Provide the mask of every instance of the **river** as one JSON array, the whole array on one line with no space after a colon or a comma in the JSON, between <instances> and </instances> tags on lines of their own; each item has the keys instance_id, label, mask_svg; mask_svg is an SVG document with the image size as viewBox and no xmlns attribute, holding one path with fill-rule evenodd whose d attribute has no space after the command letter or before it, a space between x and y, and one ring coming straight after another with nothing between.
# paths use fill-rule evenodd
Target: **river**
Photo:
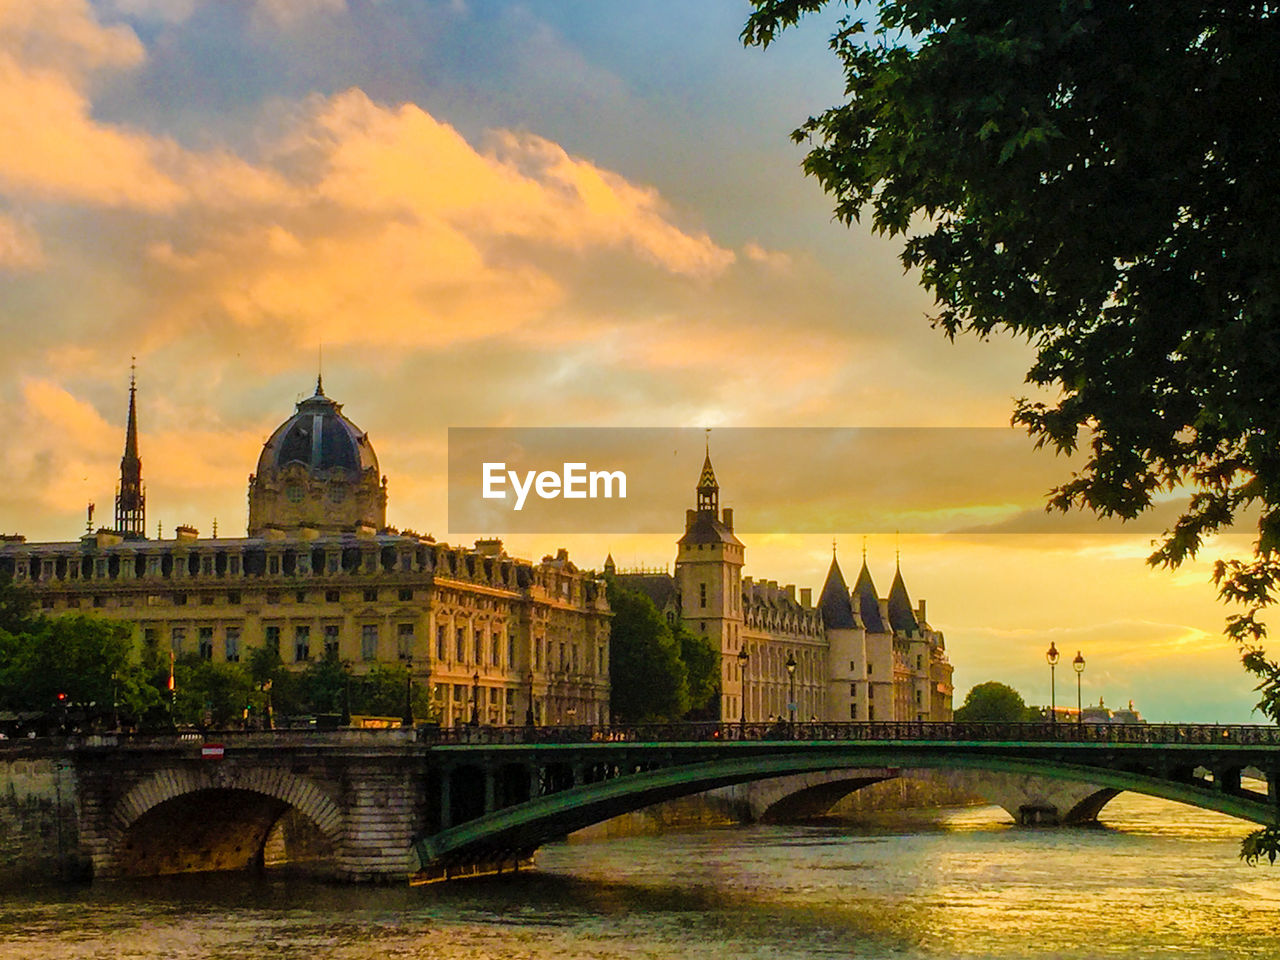
<instances>
[{"instance_id":1,"label":"river","mask_svg":"<svg viewBox=\"0 0 1280 960\"><path fill-rule=\"evenodd\" d=\"M1251 958L1280 956L1280 868L1247 866L1237 859L1238 844L1249 825L1204 811L1126 794L1105 807L1101 828L1017 829L998 807L954 808L897 815L860 827L746 827L552 845L540 851L537 870L521 876L415 888L341 887L291 877L201 876L5 893L0 900L0 960L185 960L244 957L283 960L434 958L441 960L546 960L568 958L695 958L705 960L829 958Z\"/></svg>"}]
</instances>

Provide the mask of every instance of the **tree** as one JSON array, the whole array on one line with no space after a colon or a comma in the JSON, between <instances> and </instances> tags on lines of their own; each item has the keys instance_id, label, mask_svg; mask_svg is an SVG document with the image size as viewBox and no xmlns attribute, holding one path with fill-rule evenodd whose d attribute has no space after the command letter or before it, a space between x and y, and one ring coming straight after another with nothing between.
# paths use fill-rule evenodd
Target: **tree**
<instances>
[{"instance_id":1,"label":"tree","mask_svg":"<svg viewBox=\"0 0 1280 960\"><path fill-rule=\"evenodd\" d=\"M677 719L688 711L690 704L686 666L680 656L680 647L666 622L649 597L642 593L625 587L615 579L608 578L607 596L612 612L610 649L611 711L620 722L646 722Z\"/></svg>"},{"instance_id":2,"label":"tree","mask_svg":"<svg viewBox=\"0 0 1280 960\"><path fill-rule=\"evenodd\" d=\"M964 722L1022 722L1033 719L1034 711L1028 707L1019 693L1008 685L993 680L974 686L966 695L963 705L955 710L954 720Z\"/></svg>"},{"instance_id":3,"label":"tree","mask_svg":"<svg viewBox=\"0 0 1280 960\"><path fill-rule=\"evenodd\" d=\"M681 619L675 623L674 635L680 651L680 657L685 666L689 701L688 715L690 719L709 720L718 719L718 696L720 692L720 653L712 644L707 635L693 631Z\"/></svg>"},{"instance_id":4,"label":"tree","mask_svg":"<svg viewBox=\"0 0 1280 960\"><path fill-rule=\"evenodd\" d=\"M836 217L848 225L869 212L874 231L903 238L902 261L937 298L933 323L946 334L1010 332L1034 344L1038 353L1026 380L1056 400L1022 399L1012 417L1041 445L1067 452L1087 448L1085 465L1051 493L1050 506L1133 519L1169 490L1188 491L1187 505L1148 561L1174 568L1245 511L1257 511L1257 535L1250 559L1218 561L1214 575L1222 599L1244 605L1227 620L1227 632L1240 643L1245 667L1259 678L1260 711L1280 721L1280 664L1265 654L1262 612L1275 601L1280 580L1280 141L1264 118L1280 113L1280 21L1270 0L1137 0L1115 5L1073 0L1049 4L1012 0L876 0L876 22L839 18L830 45L844 67L848 100L806 121L792 136L814 143L804 166L834 198ZM828 0L754 0L743 42L766 47L801 17L824 8Z\"/></svg>"}]
</instances>

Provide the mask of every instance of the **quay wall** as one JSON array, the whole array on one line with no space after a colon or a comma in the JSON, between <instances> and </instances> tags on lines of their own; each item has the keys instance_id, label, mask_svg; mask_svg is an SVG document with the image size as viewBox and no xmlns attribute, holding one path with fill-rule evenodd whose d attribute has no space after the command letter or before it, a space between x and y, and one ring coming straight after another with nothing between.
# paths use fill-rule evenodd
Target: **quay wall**
<instances>
[{"instance_id":1,"label":"quay wall","mask_svg":"<svg viewBox=\"0 0 1280 960\"><path fill-rule=\"evenodd\" d=\"M80 812L75 771L67 758L44 755L37 749L19 751L0 758L0 885L28 884L33 882L88 879L91 872L89 857L81 845L78 826Z\"/></svg>"}]
</instances>

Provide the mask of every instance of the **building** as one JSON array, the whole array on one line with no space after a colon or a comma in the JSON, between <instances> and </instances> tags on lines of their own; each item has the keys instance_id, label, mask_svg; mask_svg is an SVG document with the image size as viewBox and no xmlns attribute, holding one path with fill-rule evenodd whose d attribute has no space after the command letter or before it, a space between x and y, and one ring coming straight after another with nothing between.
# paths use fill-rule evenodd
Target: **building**
<instances>
[{"instance_id":1,"label":"building","mask_svg":"<svg viewBox=\"0 0 1280 960\"><path fill-rule=\"evenodd\" d=\"M695 491L695 507L687 511L684 534L678 541L674 575L654 571L618 572L610 557L604 568L628 586L645 592L671 621L677 618L708 637L721 653L721 719L759 721L774 717L829 720L949 720L952 715L952 668L947 658L943 635L928 624L923 600L913 607L899 565L887 598L878 597L864 554L862 567L852 590L847 585L834 552L816 607L812 602L812 591L742 576L746 546L735 536L733 510L719 507L719 488L708 452Z\"/></svg>"},{"instance_id":2,"label":"building","mask_svg":"<svg viewBox=\"0 0 1280 960\"><path fill-rule=\"evenodd\" d=\"M359 673L376 663L404 662L416 683L430 683L443 722L523 723L595 723L609 720L608 608L602 581L573 565L564 549L536 564L507 555L500 540L480 540L468 549L386 526L387 484L368 436L346 417L317 381L316 389L267 440L249 482L248 532L244 538L203 537L191 526L179 526L170 539L147 538L134 381L131 377L128 422L114 525L65 543L28 543L19 535L0 540L0 574L30 586L44 611L53 614L78 611L134 621L143 643L216 661L239 661L256 645L273 645L287 664L304 664L332 651Z\"/></svg>"}]
</instances>

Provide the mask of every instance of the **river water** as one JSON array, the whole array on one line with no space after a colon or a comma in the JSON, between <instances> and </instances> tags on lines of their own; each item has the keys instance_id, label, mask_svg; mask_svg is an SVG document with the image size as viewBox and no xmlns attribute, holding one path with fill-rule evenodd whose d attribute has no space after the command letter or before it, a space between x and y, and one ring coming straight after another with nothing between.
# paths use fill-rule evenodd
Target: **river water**
<instances>
[{"instance_id":1,"label":"river water","mask_svg":"<svg viewBox=\"0 0 1280 960\"><path fill-rule=\"evenodd\" d=\"M521 876L415 888L347 888L287 877L206 876L5 893L0 899L0 960L259 958L278 960L401 958L549 960L555 958L695 958L702 960L765 958L1193 958L1280 957L1280 868L1247 866L1237 859L1239 839L1251 826L1211 813L1127 794L1107 805L1100 828L1031 829L1014 827L998 807L954 808L902 815L857 827L746 827L553 845L540 851L537 871Z\"/></svg>"}]
</instances>

